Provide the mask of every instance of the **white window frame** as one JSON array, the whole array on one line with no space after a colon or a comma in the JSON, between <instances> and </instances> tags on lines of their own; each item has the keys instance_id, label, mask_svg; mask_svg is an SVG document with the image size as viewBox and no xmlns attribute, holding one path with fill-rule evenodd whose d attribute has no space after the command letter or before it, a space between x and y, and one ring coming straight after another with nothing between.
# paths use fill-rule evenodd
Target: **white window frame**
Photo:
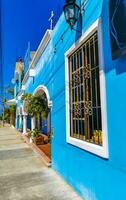
<instances>
[{"instance_id":1,"label":"white window frame","mask_svg":"<svg viewBox=\"0 0 126 200\"><path fill-rule=\"evenodd\" d=\"M106 102L106 89L105 78L104 65L103 46L102 34L101 19L99 19L95 21L90 27L77 42L73 44L71 48L65 53L65 73L66 93L66 142L80 148L97 155L104 158L108 159L109 155L108 148L108 134L107 121ZM69 98L69 66L68 62L69 56L79 48L91 35L96 32L97 29L98 36L99 60L99 67L100 85L100 89L101 105L102 123L103 141L103 145L101 146L84 141L74 138L70 136L70 115L69 110L70 105Z\"/></svg>"}]
</instances>

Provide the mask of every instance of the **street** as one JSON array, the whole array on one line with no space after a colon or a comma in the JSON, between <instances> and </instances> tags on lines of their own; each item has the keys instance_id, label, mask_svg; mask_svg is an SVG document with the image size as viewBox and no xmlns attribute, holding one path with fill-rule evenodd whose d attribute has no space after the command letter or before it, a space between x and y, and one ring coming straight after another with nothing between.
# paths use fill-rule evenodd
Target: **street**
<instances>
[{"instance_id":1,"label":"street","mask_svg":"<svg viewBox=\"0 0 126 200\"><path fill-rule=\"evenodd\" d=\"M30 148L23 140L19 133L15 129L8 127L0 128L0 200L81 200L81 199L64 180L55 173L52 169L45 166L39 158L36 153L33 152Z\"/></svg>"}]
</instances>

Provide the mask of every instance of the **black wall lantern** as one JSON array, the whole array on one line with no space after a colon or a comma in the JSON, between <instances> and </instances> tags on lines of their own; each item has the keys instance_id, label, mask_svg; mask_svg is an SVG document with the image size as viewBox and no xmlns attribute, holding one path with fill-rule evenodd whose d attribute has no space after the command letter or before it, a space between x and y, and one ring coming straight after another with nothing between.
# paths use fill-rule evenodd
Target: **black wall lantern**
<instances>
[{"instance_id":1,"label":"black wall lantern","mask_svg":"<svg viewBox=\"0 0 126 200\"><path fill-rule=\"evenodd\" d=\"M66 0L66 2L63 8L64 13L66 21L70 26L71 30L73 28L79 17L80 13L80 7L76 4L76 0Z\"/></svg>"}]
</instances>

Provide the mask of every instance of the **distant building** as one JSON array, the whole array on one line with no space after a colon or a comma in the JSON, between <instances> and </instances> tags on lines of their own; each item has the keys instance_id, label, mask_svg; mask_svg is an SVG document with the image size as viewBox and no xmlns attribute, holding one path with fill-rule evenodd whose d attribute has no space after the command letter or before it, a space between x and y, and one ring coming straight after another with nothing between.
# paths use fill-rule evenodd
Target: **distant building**
<instances>
[{"instance_id":1,"label":"distant building","mask_svg":"<svg viewBox=\"0 0 126 200\"><path fill-rule=\"evenodd\" d=\"M68 27L63 14L61 16L53 31L48 29L43 38L28 67L21 85L21 77L19 64L16 68L15 83L15 98L17 107L16 124L16 128L22 130L25 135L28 129L32 129L36 127L46 134L50 131L52 132L51 150L52 166L85 200L122 200L126 199L126 194L125 190L126 186L126 115L126 89L125 85L126 81L126 55L123 50L123 56L119 54L116 59L112 57L110 34L109 5L109 1L103 0L87 0L82 15L82 30L78 21L72 30ZM25 93L30 93L34 95L40 94L46 98L48 107L50 111L46 120L29 118L25 110L25 102L21 102L21 96Z\"/></svg>"}]
</instances>

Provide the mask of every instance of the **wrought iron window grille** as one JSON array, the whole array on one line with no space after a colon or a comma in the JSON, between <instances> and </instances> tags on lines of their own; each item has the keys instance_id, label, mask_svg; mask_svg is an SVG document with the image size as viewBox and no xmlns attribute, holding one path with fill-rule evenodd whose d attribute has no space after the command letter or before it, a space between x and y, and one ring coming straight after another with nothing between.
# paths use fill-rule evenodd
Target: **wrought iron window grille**
<instances>
[{"instance_id":1,"label":"wrought iron window grille","mask_svg":"<svg viewBox=\"0 0 126 200\"><path fill-rule=\"evenodd\" d=\"M98 46L97 32L95 32L86 42L69 57L69 76L70 82L69 86L70 96L70 135L75 138L99 145L102 145L102 139L103 135L102 134L101 109L100 92L99 69Z\"/></svg>"}]
</instances>

